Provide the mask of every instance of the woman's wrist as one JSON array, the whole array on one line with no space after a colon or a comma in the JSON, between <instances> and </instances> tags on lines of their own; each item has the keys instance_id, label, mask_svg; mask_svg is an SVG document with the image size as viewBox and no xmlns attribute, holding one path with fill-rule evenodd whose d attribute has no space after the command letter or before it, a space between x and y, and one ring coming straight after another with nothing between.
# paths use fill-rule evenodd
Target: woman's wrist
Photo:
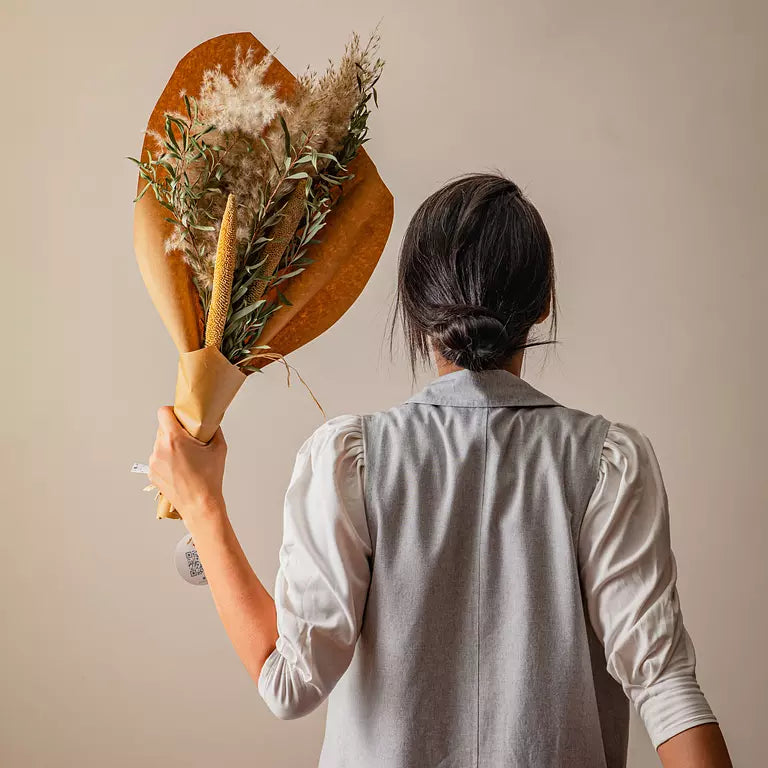
<instances>
[{"instance_id":1,"label":"woman's wrist","mask_svg":"<svg viewBox=\"0 0 768 768\"><path fill-rule=\"evenodd\" d=\"M219 527L222 522L227 520L227 511L224 499L221 497L205 498L198 500L192 509L187 510L187 514L182 514L183 519L190 532L194 538L196 530L202 533L209 530L212 532Z\"/></svg>"}]
</instances>

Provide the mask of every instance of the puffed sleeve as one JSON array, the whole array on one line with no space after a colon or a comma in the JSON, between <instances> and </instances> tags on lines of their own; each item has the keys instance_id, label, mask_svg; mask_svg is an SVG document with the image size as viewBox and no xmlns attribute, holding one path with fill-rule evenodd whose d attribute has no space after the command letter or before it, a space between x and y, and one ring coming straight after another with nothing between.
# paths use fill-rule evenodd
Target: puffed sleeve
<instances>
[{"instance_id":1,"label":"puffed sleeve","mask_svg":"<svg viewBox=\"0 0 768 768\"><path fill-rule=\"evenodd\" d=\"M579 535L579 566L591 623L604 646L608 672L618 681L640 716L655 748L681 731L703 723L718 722L697 683L695 674L696 658L693 643L685 627L676 585L677 567L671 545L667 494L655 452L648 437L628 424L614 422L609 427L601 454L597 484L585 513Z\"/></svg>"},{"instance_id":2,"label":"puffed sleeve","mask_svg":"<svg viewBox=\"0 0 768 768\"><path fill-rule=\"evenodd\" d=\"M278 633L276 647L263 665L258 682L259 693L272 712L280 719L294 719L308 714L326 698L349 665L361 627L361 620L369 586L371 545L364 508L364 456L360 416L345 414L326 421L300 446L284 501L283 534L274 593Z\"/></svg>"}]
</instances>

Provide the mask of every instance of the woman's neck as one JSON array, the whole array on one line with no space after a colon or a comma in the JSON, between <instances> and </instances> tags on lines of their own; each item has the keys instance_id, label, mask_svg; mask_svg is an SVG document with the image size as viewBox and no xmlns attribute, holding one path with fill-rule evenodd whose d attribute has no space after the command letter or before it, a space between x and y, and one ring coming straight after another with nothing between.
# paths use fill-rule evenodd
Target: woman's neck
<instances>
[{"instance_id":1,"label":"woman's neck","mask_svg":"<svg viewBox=\"0 0 768 768\"><path fill-rule=\"evenodd\" d=\"M433 348L432 355L437 369L438 377L455 371L463 370L463 368L452 363L446 360L437 352ZM508 371L520 377L522 366L524 350L520 350L504 365L498 367Z\"/></svg>"}]
</instances>

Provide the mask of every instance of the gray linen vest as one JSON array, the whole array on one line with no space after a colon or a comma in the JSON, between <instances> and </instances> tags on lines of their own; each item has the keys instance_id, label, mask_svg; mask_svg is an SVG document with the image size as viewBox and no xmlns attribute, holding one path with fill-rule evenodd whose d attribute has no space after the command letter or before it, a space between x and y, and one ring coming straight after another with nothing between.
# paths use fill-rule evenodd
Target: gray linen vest
<instances>
[{"instance_id":1,"label":"gray linen vest","mask_svg":"<svg viewBox=\"0 0 768 768\"><path fill-rule=\"evenodd\" d=\"M411 398L389 409L363 415L366 515L372 543L371 578L360 634L350 666L329 695L320 768L626 768L630 705L619 684L607 672L603 647L590 626L579 578L576 543L582 517L597 482L600 454L610 422L602 416L563 406L511 372L499 369L477 372L462 369L436 378Z\"/></svg>"}]
</instances>

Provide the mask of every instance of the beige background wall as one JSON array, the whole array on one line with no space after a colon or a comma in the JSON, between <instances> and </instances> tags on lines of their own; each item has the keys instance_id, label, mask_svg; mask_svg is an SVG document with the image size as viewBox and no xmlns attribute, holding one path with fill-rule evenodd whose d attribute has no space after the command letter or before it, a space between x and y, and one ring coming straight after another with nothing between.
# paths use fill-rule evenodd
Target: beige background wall
<instances>
[{"instance_id":1,"label":"beige background wall","mask_svg":"<svg viewBox=\"0 0 768 768\"><path fill-rule=\"evenodd\" d=\"M563 342L555 353L532 352L523 375L569 405L634 424L651 437L666 476L683 612L698 653L698 674L740 767L762 765L768 708L766 518L766 252L766 5L759 2L656 2L346 1L283 4L246 2L6 3L2 7L2 159L4 366L2 568L3 606L0 762L5 766L313 766L320 749L325 706L299 722L272 718L228 643L207 591L181 582L170 561L183 524L155 520L152 500L128 467L147 458L154 438L156 407L171 400L176 356L143 288L132 254L133 165L123 158L138 153L145 120L176 61L198 42L226 31L253 30L295 72L339 54L352 28L365 34L382 18L384 73L369 149L397 199L391 242L363 295L337 326L291 357L331 415L382 408L411 394L404 357L390 362L382 340L394 284L397 247L413 208L435 187L459 171L500 168L519 181L539 207L556 242ZM231 450L225 488L234 524L258 574L272 589L282 528L282 497L299 444L320 422L320 414L297 380L286 389L284 369L274 366L249 380L223 424ZM630 767L657 765L649 740L633 715Z\"/></svg>"}]
</instances>

